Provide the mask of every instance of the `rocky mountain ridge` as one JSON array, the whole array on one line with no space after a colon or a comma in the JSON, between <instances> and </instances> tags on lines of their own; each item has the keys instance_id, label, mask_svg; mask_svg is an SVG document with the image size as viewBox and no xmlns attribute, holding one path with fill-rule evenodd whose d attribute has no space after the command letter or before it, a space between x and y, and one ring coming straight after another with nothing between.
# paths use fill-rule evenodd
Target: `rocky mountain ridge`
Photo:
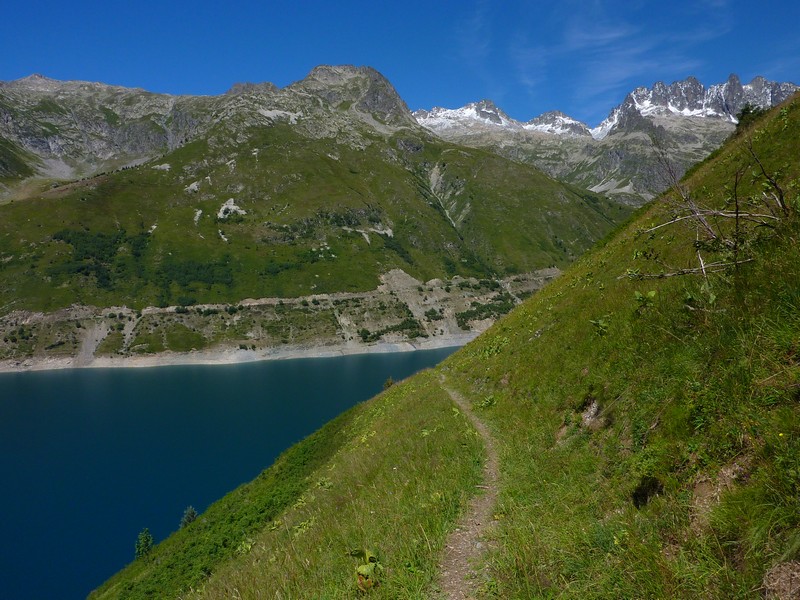
<instances>
[{"instance_id":1,"label":"rocky mountain ridge","mask_svg":"<svg viewBox=\"0 0 800 600\"><path fill-rule=\"evenodd\" d=\"M490 100L484 100L455 109L436 107L414 111L413 115L420 124L437 133L461 129L469 131L481 126L502 128L512 131L535 131L570 136L590 136L598 140L624 128L626 121L634 114L646 117L676 115L687 117L721 118L736 124L736 116L747 104L760 108L768 108L778 104L800 89L794 83L778 83L757 75L749 84L742 84L738 76L732 73L726 82L712 85L707 88L693 76L668 85L660 81L649 87L638 87L628 94L621 104L611 110L608 117L594 128L559 111L547 112L526 122L515 120L499 108Z\"/></svg>"},{"instance_id":2,"label":"rocky mountain ridge","mask_svg":"<svg viewBox=\"0 0 800 600\"><path fill-rule=\"evenodd\" d=\"M28 173L19 169L17 174L10 166L19 161L27 162L31 171L54 178L74 178L134 164L175 149L188 141L207 134L219 121L238 122L243 126L286 119L299 124L312 138L338 131L353 137L348 118L355 117L370 128L389 134L403 128L419 128L408 108L389 82L371 67L335 66L318 66L305 78L281 89L270 83L235 83L227 93L219 96L180 96L152 93L144 90L82 81L59 81L36 74L18 80L0 83L0 138L9 148L0 147L0 177ZM312 119L312 115L327 112L323 119ZM329 114L334 108L334 118Z\"/></svg>"},{"instance_id":3,"label":"rocky mountain ridge","mask_svg":"<svg viewBox=\"0 0 800 600\"><path fill-rule=\"evenodd\" d=\"M157 307L204 307L198 321L166 329L157 323L141 325L144 338L131 347L147 353L174 346L165 339L190 336L194 347L218 344L222 333L217 326L223 306L234 311L247 298L308 298L307 305L319 294L362 293L375 290L386 273L401 270L420 282L458 277L497 282L547 268L567 265L629 214L628 208L597 194L554 180L537 169L489 152L443 141L416 123L403 100L384 77L369 67L320 66L302 80L280 89L270 84L242 84L214 97L171 96L84 82L59 82L36 76L0 87L0 162L8 165L0 182L8 187L5 199L0 193L0 316L18 310L51 314L73 305L98 307L101 315L120 305L136 311ZM446 308L443 297L419 314L401 312L390 317L378 303L374 320L358 326L376 336L418 333L420 318L443 325ZM0 356L16 359L48 348L72 351L65 340L31 334L21 321L0 345ZM280 310L249 326L239 323L230 343L250 347L282 342L272 321L286 322ZM504 294L496 306L462 306L458 312L475 311L476 320L510 305ZM210 333L205 343L183 326L199 328L200 320Z\"/></svg>"},{"instance_id":4,"label":"rocky mountain ridge","mask_svg":"<svg viewBox=\"0 0 800 600\"><path fill-rule=\"evenodd\" d=\"M456 109L437 108L415 111L414 115L420 124L444 139L471 146L490 149L515 160L532 164L554 177L616 198L634 205L639 205L655 196L670 184L670 176L665 172L659 155L665 152L674 173L680 176L686 169L712 152L735 130L737 114L748 104L762 108L773 107L800 89L795 84L771 82L759 76L744 86L735 74L724 83L705 87L694 77L667 85L659 81L651 87L636 87L598 126L591 128L586 124L559 112L549 112L526 122L514 120L488 99ZM655 139L660 146L658 150L654 147Z\"/></svg>"},{"instance_id":5,"label":"rocky mountain ridge","mask_svg":"<svg viewBox=\"0 0 800 600\"><path fill-rule=\"evenodd\" d=\"M555 110L521 123L487 99L458 109L410 110L388 80L371 67L319 66L301 80L282 88L270 83L237 83L220 96L175 96L91 82L54 80L38 75L0 84L0 199L17 183L33 175L64 180L135 165L174 150L189 141L211 135L211 143L224 143L210 132L224 121L226 130L237 127L241 132L254 125L287 121L311 139L336 138L358 149L368 146L363 134L376 131L385 136L401 130L428 131L448 141L491 150L514 160L530 163L551 176L638 206L668 185L655 157L651 139L659 138L678 174L714 150L735 129L736 115L746 104L762 107L776 105L799 88L795 84L772 82L758 76L745 85L733 74L725 83L704 87L696 78L635 89L595 128Z\"/></svg>"},{"instance_id":6,"label":"rocky mountain ridge","mask_svg":"<svg viewBox=\"0 0 800 600\"><path fill-rule=\"evenodd\" d=\"M746 105L763 109L769 108L782 102L800 89L797 85L790 83L781 83L767 80L760 76L756 77L749 83L743 85L737 75L731 74L726 82L712 85L706 88L694 76L668 85L662 82L656 82L652 88L638 87L628 95L621 105L612 110L609 116L597 127L591 130L593 137L600 139L623 127L628 116L635 114L645 117L677 115L685 117L696 117L728 120L734 124L738 122L737 116Z\"/></svg>"}]
</instances>

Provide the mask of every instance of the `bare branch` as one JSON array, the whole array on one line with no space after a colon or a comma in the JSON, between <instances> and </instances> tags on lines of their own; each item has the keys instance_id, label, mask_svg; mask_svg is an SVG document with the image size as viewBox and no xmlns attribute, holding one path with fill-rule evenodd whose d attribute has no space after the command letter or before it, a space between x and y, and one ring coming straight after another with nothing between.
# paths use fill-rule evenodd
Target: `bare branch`
<instances>
[{"instance_id":1,"label":"bare branch","mask_svg":"<svg viewBox=\"0 0 800 600\"><path fill-rule=\"evenodd\" d=\"M733 266L751 262L755 259L750 258L744 260L728 262L708 263L702 267L681 269L671 272L656 274L638 274L633 278L644 279L660 279L686 275L705 273L714 273L723 271ZM619 277L632 277L626 274Z\"/></svg>"},{"instance_id":2,"label":"bare branch","mask_svg":"<svg viewBox=\"0 0 800 600\"><path fill-rule=\"evenodd\" d=\"M746 140L746 145L750 154L760 168L762 174L767 180L774 191L773 196L774 199L785 215L788 215L789 211L784 198L784 191L774 178L767 172L763 164L753 149L752 140L749 136Z\"/></svg>"},{"instance_id":3,"label":"bare branch","mask_svg":"<svg viewBox=\"0 0 800 600\"><path fill-rule=\"evenodd\" d=\"M773 226L763 221L761 219L770 219L776 221L780 220L778 216L756 213L739 213L738 218L744 219L759 224L771 227ZM663 227L687 220L692 220L696 219L696 214L690 214L681 216L644 230L641 230L641 233L650 233ZM737 218L736 212L727 211L705 210L700 213L707 216L712 216L724 218Z\"/></svg>"},{"instance_id":4,"label":"bare branch","mask_svg":"<svg viewBox=\"0 0 800 600\"><path fill-rule=\"evenodd\" d=\"M697 248L697 255L700 266L700 268L705 279L708 280L708 276L706 270L705 264L702 257L699 246ZM696 237L696 241L699 242L699 233Z\"/></svg>"}]
</instances>

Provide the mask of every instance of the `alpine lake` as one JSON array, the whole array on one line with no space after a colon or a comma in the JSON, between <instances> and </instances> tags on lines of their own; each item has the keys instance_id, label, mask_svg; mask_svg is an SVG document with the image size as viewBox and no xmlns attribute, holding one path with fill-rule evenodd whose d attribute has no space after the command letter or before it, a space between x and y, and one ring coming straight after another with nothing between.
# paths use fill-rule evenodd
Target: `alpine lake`
<instances>
[{"instance_id":1,"label":"alpine lake","mask_svg":"<svg viewBox=\"0 0 800 600\"><path fill-rule=\"evenodd\" d=\"M0 478L4 491L0 496L0 599L82 598L133 559L137 533L148 527L157 543L179 527L184 510L192 505L199 513L223 495L260 474L280 453L337 415L378 393L389 377L397 381L441 361L457 348L271 361L215 366L171 366L148 368L81 369L0 374Z\"/></svg>"}]
</instances>

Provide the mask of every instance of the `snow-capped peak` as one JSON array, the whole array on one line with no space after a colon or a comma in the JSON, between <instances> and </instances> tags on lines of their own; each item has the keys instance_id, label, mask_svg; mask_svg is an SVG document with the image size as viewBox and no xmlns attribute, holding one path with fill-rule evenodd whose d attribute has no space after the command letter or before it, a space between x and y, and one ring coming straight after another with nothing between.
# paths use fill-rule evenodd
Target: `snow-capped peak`
<instances>
[{"instance_id":1,"label":"snow-capped peak","mask_svg":"<svg viewBox=\"0 0 800 600\"><path fill-rule=\"evenodd\" d=\"M618 107L613 110L609 116L596 127L590 129L589 132L592 137L597 140L603 140L611 132L620 120L621 108Z\"/></svg>"},{"instance_id":2,"label":"snow-capped peak","mask_svg":"<svg viewBox=\"0 0 800 600\"><path fill-rule=\"evenodd\" d=\"M589 135L589 128L583 123L559 111L549 111L529 121L523 125L524 130L535 131L558 135L574 136Z\"/></svg>"},{"instance_id":3,"label":"snow-capped peak","mask_svg":"<svg viewBox=\"0 0 800 600\"><path fill-rule=\"evenodd\" d=\"M504 130L509 131L533 131L555 135L578 136L589 134L588 126L559 111L547 112L525 123L516 120L510 117L490 100L484 100L456 109L449 109L438 107L427 110L417 110L413 114L419 124L426 128L435 132L453 131L460 132Z\"/></svg>"},{"instance_id":4,"label":"snow-capped peak","mask_svg":"<svg viewBox=\"0 0 800 600\"><path fill-rule=\"evenodd\" d=\"M595 139L602 139L624 121L623 117L637 113L643 117L652 117L674 115L685 117L714 118L737 122L736 115L748 104L762 108L768 108L781 102L800 89L800 87L790 83L779 83L768 81L762 77L756 77L748 84L742 85L737 75L731 75L725 83L713 85L706 88L694 77L675 82L668 86L662 82L655 83L652 88L640 87L632 91L621 105L614 109L607 119L590 131Z\"/></svg>"},{"instance_id":5,"label":"snow-capped peak","mask_svg":"<svg viewBox=\"0 0 800 600\"><path fill-rule=\"evenodd\" d=\"M521 127L520 123L510 117L500 109L490 100L484 100L479 102L471 103L463 107L455 109L448 109L440 107L435 107L430 110L417 110L413 114L419 124L434 131L438 131L455 127L485 126L509 129L517 129Z\"/></svg>"},{"instance_id":6,"label":"snow-capped peak","mask_svg":"<svg viewBox=\"0 0 800 600\"><path fill-rule=\"evenodd\" d=\"M662 117L713 118L736 122L736 116L746 104L766 108L778 104L800 89L796 84L771 82L760 76L744 86L736 75L731 75L727 82L706 88L694 77L671 83L656 82L652 87L637 87L594 129L558 111L547 112L525 123L514 120L489 100L469 104L461 108L451 109L437 107L430 110L418 110L412 114L419 124L434 132L456 135L492 131L526 131L565 136L580 136L589 135L600 141L618 129L636 128L636 119Z\"/></svg>"}]
</instances>

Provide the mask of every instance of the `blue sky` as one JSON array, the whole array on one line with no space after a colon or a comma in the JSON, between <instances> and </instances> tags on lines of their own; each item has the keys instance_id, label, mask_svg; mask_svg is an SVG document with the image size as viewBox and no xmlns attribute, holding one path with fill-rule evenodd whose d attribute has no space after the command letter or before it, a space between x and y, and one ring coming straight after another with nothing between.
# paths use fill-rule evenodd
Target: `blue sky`
<instances>
[{"instance_id":1,"label":"blue sky","mask_svg":"<svg viewBox=\"0 0 800 600\"><path fill-rule=\"evenodd\" d=\"M207 1L76 2L6 0L0 31L0 80L12 80L35 72L54 78L99 81L169 93L220 94L237 81L271 81L281 87L302 78L317 64L373 65L393 83L412 110L438 105L452 108L489 97L514 118L527 120L547 110L559 109L594 126L635 87L695 75L706 85L723 81L734 71L746 82L756 75L800 84L800 2L784 0L757 3L734 0L697 0L689 2L595 1L528 2L517 0L416 1L388 2L346 0L213 2Z\"/></svg>"}]
</instances>

